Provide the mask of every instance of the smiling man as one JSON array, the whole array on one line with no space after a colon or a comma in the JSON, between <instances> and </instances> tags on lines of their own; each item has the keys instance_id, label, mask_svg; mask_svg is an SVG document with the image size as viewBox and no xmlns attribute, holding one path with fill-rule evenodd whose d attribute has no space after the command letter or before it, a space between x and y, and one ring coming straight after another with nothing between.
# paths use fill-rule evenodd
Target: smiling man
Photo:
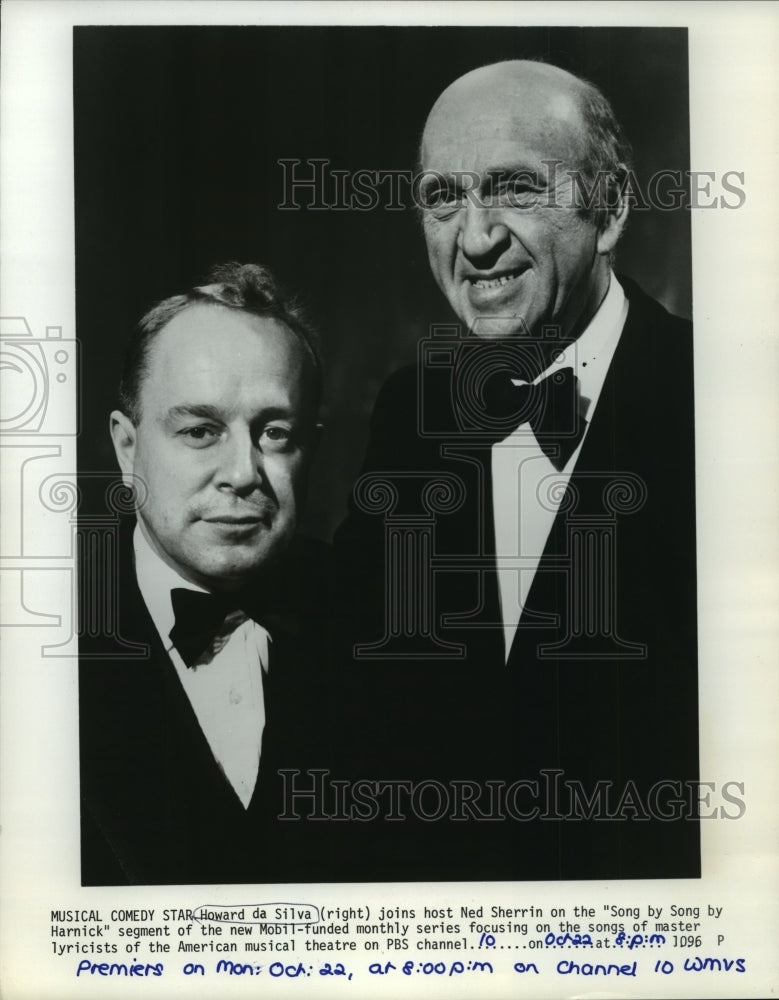
<instances>
[{"instance_id":1,"label":"smiling man","mask_svg":"<svg viewBox=\"0 0 779 1000\"><path fill-rule=\"evenodd\" d=\"M382 687L377 701L404 726L401 749L391 738L382 750L395 778L438 779L450 800L448 821L420 816L407 852L387 877L429 878L619 878L693 876L700 872L696 807L686 791L698 779L693 379L691 324L671 315L611 266L630 208L624 191L631 153L606 98L592 85L550 65L516 60L478 68L455 81L438 98L426 121L420 149L420 208L432 275L459 321L455 330L446 317L420 346L420 364L394 373L377 398L369 446L350 514L335 538L349 605L360 604L360 627L352 630L355 660L361 674ZM394 858L401 858L402 826L394 834Z\"/></svg>"},{"instance_id":2,"label":"smiling man","mask_svg":"<svg viewBox=\"0 0 779 1000\"><path fill-rule=\"evenodd\" d=\"M109 418L112 440L125 483L134 490L137 522L127 526L120 550L118 586L119 630L125 639L149 650L144 661L82 661L80 676L82 791L82 873L85 883L262 881L284 876L284 835L272 822L282 803L274 797L274 771L282 754L305 732L316 697L312 660L321 668L325 651L308 649L299 634L316 634L313 620L300 618L312 587L325 587L325 550L295 537L318 433L317 414L321 393L321 367L315 336L298 309L283 296L269 270L253 265L227 265L215 270L209 283L156 305L140 322L130 342L120 388L120 405Z\"/></svg>"},{"instance_id":3,"label":"smiling man","mask_svg":"<svg viewBox=\"0 0 779 1000\"><path fill-rule=\"evenodd\" d=\"M486 67L461 77L445 91L433 107L424 130L421 153L424 229L433 276L457 315L480 338L501 338L528 332L537 338L544 323L558 325L561 335L578 335L600 306L609 287L609 259L628 217L625 201L615 202L612 211L582 210L581 199L588 191L582 180L593 181L597 198L600 179L613 183L626 169L627 150L615 122L601 122L608 136L601 150L586 121L603 103L597 91L562 70L541 63L511 62Z\"/></svg>"}]
</instances>

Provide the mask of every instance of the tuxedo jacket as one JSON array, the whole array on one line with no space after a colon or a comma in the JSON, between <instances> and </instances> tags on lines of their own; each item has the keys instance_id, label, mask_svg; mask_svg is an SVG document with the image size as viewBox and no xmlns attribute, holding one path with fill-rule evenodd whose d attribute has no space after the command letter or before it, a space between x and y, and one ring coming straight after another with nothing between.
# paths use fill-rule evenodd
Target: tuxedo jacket
<instances>
[{"instance_id":1,"label":"tuxedo jacket","mask_svg":"<svg viewBox=\"0 0 779 1000\"><path fill-rule=\"evenodd\" d=\"M318 626L328 589L324 583L327 549L297 540L274 590L294 596L294 616L287 602L282 626L273 629L265 691L266 718L259 775L250 807L245 810L218 766L146 608L134 575L131 523L123 527L117 553L116 636L112 657L95 654L96 640L81 636L79 677L82 828L82 881L84 885L276 882L330 878L331 856L326 827L276 819L285 811L283 782L277 770L313 765L320 761L322 693L327 679L326 642Z\"/></svg>"},{"instance_id":2,"label":"tuxedo jacket","mask_svg":"<svg viewBox=\"0 0 779 1000\"><path fill-rule=\"evenodd\" d=\"M476 818L496 813L483 796L481 809L460 807L460 815L408 824L408 850L402 860L387 833L387 857L397 857L396 877L491 878L693 877L699 874L699 837L693 802L698 771L693 384L691 325L669 314L628 279L621 279L630 304L627 319L563 501L555 519L510 651L504 651L495 571L490 445L470 434L457 393L456 365L460 342L450 350L451 366L419 364L392 375L376 402L362 484L335 539L343 604L361 624L344 629L354 665L374 712L368 716L379 773L442 781L451 794L452 782L501 782L514 789L513 817ZM432 607L427 637L409 636L393 607L404 607L401 592ZM428 575L398 553L398 539L427 533ZM422 505L423 485L437 482L460 497L432 514ZM391 483L392 504L374 514L367 486ZM389 564L402 567L399 578L390 580Z\"/></svg>"}]
</instances>

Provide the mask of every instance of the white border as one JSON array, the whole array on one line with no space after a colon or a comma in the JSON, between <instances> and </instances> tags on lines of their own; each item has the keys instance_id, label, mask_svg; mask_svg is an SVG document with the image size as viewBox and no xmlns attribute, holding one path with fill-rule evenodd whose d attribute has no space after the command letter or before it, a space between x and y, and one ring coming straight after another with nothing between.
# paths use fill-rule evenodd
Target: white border
<instances>
[{"instance_id":1,"label":"white border","mask_svg":"<svg viewBox=\"0 0 779 1000\"><path fill-rule=\"evenodd\" d=\"M47 325L61 325L65 339L75 336L73 229L71 33L73 24L337 24L688 25L690 44L692 170L744 170L747 201L741 210L692 213L696 376L702 776L711 781L745 780L747 813L738 823L703 823L704 877L701 882L506 886L497 888L396 886L301 890L313 903L325 896L343 903L373 897L391 905L444 897L458 903L515 896L540 902L599 894L616 902L667 900L727 906L734 952L748 956L747 976L610 983L570 982L571 991L599 985L622 996L768 996L775 988L779 924L776 901L777 740L774 713L777 697L777 453L776 318L779 313L779 200L777 196L779 64L777 7L771 4L479 3L190 3L5 0L0 58L0 226L1 258L0 316L23 315L38 338ZM55 907L102 905L179 905L236 900L246 893L232 889L80 890L74 880L78 816L75 661L40 658L40 636L29 628L4 630L2 684L2 914L0 952L4 996L60 999L85 992L100 998L133 994L137 985L107 980L74 982L66 965L49 957L48 912ZM3 569L14 569L15 524L22 503L17 466L3 454ZM214 996L215 980L145 980L148 995ZM67 613L67 580L59 571L49 574L34 604ZM278 993L340 996L325 983L284 982ZM60 438L62 472L75 470L74 439ZM492 979L490 996L516 995L517 979ZM423 981L426 995L453 996L451 983ZM395 996L398 984L371 980L372 992ZM72 421L72 398L61 397L62 422ZM539 984L534 996L562 996L559 979L549 992ZM268 996L277 992L265 981L253 984ZM15 575L9 572L3 583L6 600ZM402 985L403 994L418 994L411 979ZM68 538L57 538L57 551L67 552ZM481 983L470 981L474 996L483 996Z\"/></svg>"}]
</instances>

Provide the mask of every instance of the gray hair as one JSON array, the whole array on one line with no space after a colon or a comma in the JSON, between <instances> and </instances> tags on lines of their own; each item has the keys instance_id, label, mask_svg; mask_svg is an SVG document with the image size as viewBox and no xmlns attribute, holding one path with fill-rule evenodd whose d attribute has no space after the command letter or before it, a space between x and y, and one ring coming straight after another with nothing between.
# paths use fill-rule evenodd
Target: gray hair
<instances>
[{"instance_id":1,"label":"gray hair","mask_svg":"<svg viewBox=\"0 0 779 1000\"><path fill-rule=\"evenodd\" d=\"M580 210L584 216L592 219L600 230L604 226L608 213L615 208L633 166L631 145L625 136L609 102L599 89L589 81L581 80L583 90L581 111L586 129L586 145L580 170L591 191L597 191L593 204L583 206Z\"/></svg>"}]
</instances>

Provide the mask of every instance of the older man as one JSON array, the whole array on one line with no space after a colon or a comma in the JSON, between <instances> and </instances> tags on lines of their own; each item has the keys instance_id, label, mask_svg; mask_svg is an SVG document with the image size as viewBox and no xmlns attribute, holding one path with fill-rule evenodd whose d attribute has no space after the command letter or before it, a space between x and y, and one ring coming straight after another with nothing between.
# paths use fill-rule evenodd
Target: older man
<instances>
[{"instance_id":1,"label":"older man","mask_svg":"<svg viewBox=\"0 0 779 1000\"><path fill-rule=\"evenodd\" d=\"M350 515L337 537L349 600L361 604L363 625L355 637L355 660L380 681L382 710L404 721L403 737L391 733L382 751L398 776L440 778L449 795L450 811L435 823L419 823L401 877L545 878L691 876L700 872L695 797L697 770L697 701L692 346L690 324L671 316L627 279L616 279L610 264L629 212L624 189L630 154L609 105L595 87L553 66L516 60L476 69L454 82L437 100L423 130L419 192L431 271L462 326L432 332L416 367L394 374L376 402L366 463Z\"/></svg>"},{"instance_id":2,"label":"older man","mask_svg":"<svg viewBox=\"0 0 779 1000\"><path fill-rule=\"evenodd\" d=\"M216 269L208 284L161 302L141 320L130 343L120 389L120 407L111 414L111 436L124 480L135 489L137 521L127 526L119 553L119 580L103 580L102 587L118 586L119 629L126 642L149 649L144 660L82 660L80 675L82 814L82 876L85 884L268 881L291 876L284 864L293 842L273 821L284 806L273 774L280 764L292 764L311 723L324 651L309 649L301 636L316 633L313 621L299 622L309 593L324 601L323 552L295 538L311 458L317 441L321 367L315 339L299 310L282 295L271 273L255 265L229 265ZM305 857L300 857L291 877L306 877Z\"/></svg>"}]
</instances>

